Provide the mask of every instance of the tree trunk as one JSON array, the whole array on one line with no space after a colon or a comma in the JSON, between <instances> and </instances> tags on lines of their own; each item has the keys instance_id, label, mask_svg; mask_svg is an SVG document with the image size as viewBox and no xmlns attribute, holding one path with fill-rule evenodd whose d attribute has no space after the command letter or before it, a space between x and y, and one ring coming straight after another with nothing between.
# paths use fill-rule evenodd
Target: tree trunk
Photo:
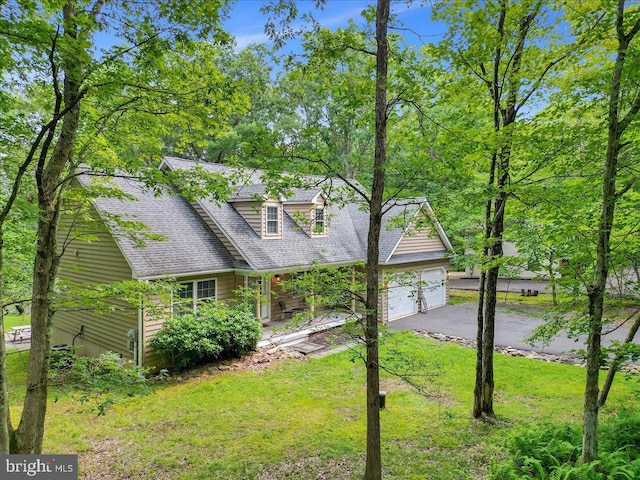
<instances>
[{"instance_id":1,"label":"tree trunk","mask_svg":"<svg viewBox=\"0 0 640 480\"><path fill-rule=\"evenodd\" d=\"M483 373L483 358L484 340L483 340L485 324L484 320L485 316L484 307L487 277L486 272L483 267L480 275L478 292L477 307L476 359L476 363L474 393L474 401L472 414L474 418L480 418L482 415L482 395ZM491 233L492 202L490 197L487 201L485 211L485 230L483 250L483 256L488 257L490 252L488 245ZM489 174L488 191L489 196L494 186L495 180L496 155L493 155Z\"/></svg>"},{"instance_id":2,"label":"tree trunk","mask_svg":"<svg viewBox=\"0 0 640 480\"><path fill-rule=\"evenodd\" d=\"M598 401L600 407L604 406L605 404L614 379L616 373L622 363L622 359L620 355L616 355L609 366L608 372L600 393ZM624 340L624 344L632 343L634 338L640 327L640 315L638 315L627 335Z\"/></svg>"},{"instance_id":3,"label":"tree trunk","mask_svg":"<svg viewBox=\"0 0 640 480\"><path fill-rule=\"evenodd\" d=\"M486 272L482 270L480 276L478 288L477 313L476 353L475 385L474 386L474 399L472 415L475 418L480 418L482 415L482 383L483 361L483 343L484 321L484 302L485 290Z\"/></svg>"},{"instance_id":4,"label":"tree trunk","mask_svg":"<svg viewBox=\"0 0 640 480\"><path fill-rule=\"evenodd\" d=\"M556 273L554 269L555 256L553 251L550 251L548 257L548 264L546 268L549 278L551 288L552 298L552 302L553 306L558 306L557 299L557 289L556 285L557 281L556 277Z\"/></svg>"},{"instance_id":5,"label":"tree trunk","mask_svg":"<svg viewBox=\"0 0 640 480\"><path fill-rule=\"evenodd\" d=\"M0 308L0 337L3 341L0 341L0 416L0 450L0 454L10 454L10 436L11 432L7 374L6 365L6 349L4 339L4 309ZM2 226L0 226L0 299L2 299L4 294L3 259L3 233Z\"/></svg>"},{"instance_id":6,"label":"tree trunk","mask_svg":"<svg viewBox=\"0 0 640 480\"><path fill-rule=\"evenodd\" d=\"M499 267L493 267L488 271L487 278L487 290L485 300L485 312L483 333L482 340L482 374L481 397L481 411L483 416L494 417L493 403L494 385L493 358L494 354L495 322L495 312L497 292L497 283Z\"/></svg>"},{"instance_id":7,"label":"tree trunk","mask_svg":"<svg viewBox=\"0 0 640 480\"><path fill-rule=\"evenodd\" d=\"M483 364L481 410L484 416L493 417L494 373L493 363L495 339L495 318L497 299L497 286L499 274L499 264L488 270L485 304L485 312L483 336ZM495 202L491 236L493 242L490 249L492 262L503 257L502 237L504 229L504 214L508 194L504 191L509 165L509 149L504 149L501 153L501 160L498 167L503 173L498 182L499 195Z\"/></svg>"},{"instance_id":8,"label":"tree trunk","mask_svg":"<svg viewBox=\"0 0 640 480\"><path fill-rule=\"evenodd\" d=\"M382 210L385 181L386 155L387 91L388 49L387 36L387 27L390 10L390 0L378 0L376 18L376 39L377 43L376 64L375 127L375 148L373 178L370 205L370 216L368 237L366 273L367 277L366 324L365 330L367 385L367 446L364 480L378 480L382 478L379 384L378 315L379 283L379 242L382 219Z\"/></svg>"},{"instance_id":9,"label":"tree trunk","mask_svg":"<svg viewBox=\"0 0 640 480\"><path fill-rule=\"evenodd\" d=\"M599 372L601 352L601 339L604 299L610 260L610 237L613 224L617 197L616 186L617 169L622 137L625 130L635 118L640 108L640 94L635 96L632 107L626 115L620 120L621 83L629 44L640 29L640 20L636 21L629 35L624 32L624 16L625 0L618 0L616 16L616 28L618 44L610 89L608 115L608 137L605 161L605 175L603 181L601 217L598 226L598 240L596 254L596 264L593 284L588 287L589 301L589 329L587 351L586 379L583 418L582 463L588 463L597 459L598 451L598 416L599 412L598 393Z\"/></svg>"},{"instance_id":10,"label":"tree trunk","mask_svg":"<svg viewBox=\"0 0 640 480\"><path fill-rule=\"evenodd\" d=\"M44 433L44 425L47 403L47 383L50 348L51 318L53 309L51 296L53 289L57 267L56 248L55 236L57 227L57 219L54 210L46 212L48 217L39 219L37 250L34 267L32 304L31 315L32 334L27 383L27 389L22 416L16 434L16 453L27 454L36 454L41 453Z\"/></svg>"},{"instance_id":11,"label":"tree trunk","mask_svg":"<svg viewBox=\"0 0 640 480\"><path fill-rule=\"evenodd\" d=\"M31 314L32 334L30 356L27 378L27 387L21 419L16 432L14 453L27 454L41 454L47 403L47 380L49 364L51 325L53 310L53 293L59 260L56 250L56 238L60 209L60 200L64 187L61 183L62 176L69 164L78 129L80 110L79 102L82 66L74 56L65 57L63 68L65 77L63 94L64 104L71 107L65 116L51 157L47 161L46 150L42 152L35 174L38 194L39 217L37 231L37 241L33 275L33 289ZM66 35L76 40L78 33L75 23L75 5L68 1L62 9Z\"/></svg>"}]
</instances>

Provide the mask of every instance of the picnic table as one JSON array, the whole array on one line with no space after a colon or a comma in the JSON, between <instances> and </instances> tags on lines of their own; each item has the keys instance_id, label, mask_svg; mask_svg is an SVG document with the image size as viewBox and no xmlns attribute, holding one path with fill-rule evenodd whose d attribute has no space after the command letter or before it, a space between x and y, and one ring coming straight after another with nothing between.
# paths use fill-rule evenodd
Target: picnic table
<instances>
[{"instance_id":1,"label":"picnic table","mask_svg":"<svg viewBox=\"0 0 640 480\"><path fill-rule=\"evenodd\" d=\"M18 339L22 343L23 341L31 339L31 325L21 325L23 326L17 326L11 327L11 331L9 334L13 339L14 344Z\"/></svg>"}]
</instances>

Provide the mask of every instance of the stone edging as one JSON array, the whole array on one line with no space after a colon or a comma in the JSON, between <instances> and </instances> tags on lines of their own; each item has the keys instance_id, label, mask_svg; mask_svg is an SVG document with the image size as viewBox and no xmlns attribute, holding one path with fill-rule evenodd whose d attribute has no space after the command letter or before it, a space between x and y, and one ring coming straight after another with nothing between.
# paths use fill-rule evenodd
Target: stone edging
<instances>
[{"instance_id":1,"label":"stone edging","mask_svg":"<svg viewBox=\"0 0 640 480\"><path fill-rule=\"evenodd\" d=\"M586 365L583 358L574 354L564 354L560 355L521 350L509 346L503 347L497 345L494 349L496 352L514 357L521 357L540 361L569 364L584 368ZM421 336L434 339L440 342L454 342L461 346L469 348L476 348L476 342L459 337L435 333L424 330L413 330L412 333ZM621 372L640 375L640 366L632 364L622 364L620 368Z\"/></svg>"}]
</instances>

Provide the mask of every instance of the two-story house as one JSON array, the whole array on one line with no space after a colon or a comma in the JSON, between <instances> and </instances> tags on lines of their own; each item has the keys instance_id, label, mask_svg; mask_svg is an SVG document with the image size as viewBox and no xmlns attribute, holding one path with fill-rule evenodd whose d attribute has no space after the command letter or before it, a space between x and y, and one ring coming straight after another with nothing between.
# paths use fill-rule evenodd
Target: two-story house
<instances>
[{"instance_id":1,"label":"two-story house","mask_svg":"<svg viewBox=\"0 0 640 480\"><path fill-rule=\"evenodd\" d=\"M311 182L315 187L289 189L286 196L268 196L260 171L254 171L240 183L234 183L232 193L224 203L202 198L189 202L175 191L159 194L146 190L137 180L116 177L113 181L127 198L95 198L88 214L99 221L91 242L81 238L69 240L68 230L76 220L67 215L61 221L60 242L68 242L60 264L59 277L79 284L106 283L124 280L152 281L172 277L178 284L169 307L174 314L196 308L199 302L209 299L232 300L237 287L258 287L263 290L255 310L264 323L281 318L283 301L290 307L304 308L304 300L282 291L278 282L295 273L320 266L352 266L365 261L369 215L359 204L332 198L340 189L326 189L322 182ZM451 245L425 199L412 199L393 206L386 214L380 240L380 256L382 321L386 322L443 305L447 302L446 272ZM54 319L53 343L70 343L81 332L76 344L82 346L80 353L94 356L109 349L133 359L138 364L147 365L155 361L147 342L163 323L145 316L143 310L116 311L96 314L86 310L57 312ZM148 241L142 247L111 220L115 217L136 219L164 239ZM198 163L176 158L165 158L159 168L174 171L188 170L197 167L235 179L235 169L218 164ZM413 285L391 279L387 272L408 273L415 279ZM91 180L80 176L79 183L89 185ZM407 220L398 223L399 216Z\"/></svg>"}]
</instances>

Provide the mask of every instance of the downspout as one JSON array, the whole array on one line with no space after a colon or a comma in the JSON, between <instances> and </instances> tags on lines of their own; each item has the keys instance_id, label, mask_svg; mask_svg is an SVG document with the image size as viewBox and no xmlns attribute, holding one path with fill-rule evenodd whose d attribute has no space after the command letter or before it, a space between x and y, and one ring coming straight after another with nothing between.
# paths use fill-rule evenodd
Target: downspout
<instances>
[{"instance_id":1,"label":"downspout","mask_svg":"<svg viewBox=\"0 0 640 480\"><path fill-rule=\"evenodd\" d=\"M141 306L138 309L138 332L137 357L135 360L134 365L138 367L142 368L143 364L144 350L144 343L145 336L143 328L143 307ZM142 295L140 305L142 304Z\"/></svg>"},{"instance_id":2,"label":"downspout","mask_svg":"<svg viewBox=\"0 0 640 480\"><path fill-rule=\"evenodd\" d=\"M72 345L71 347L73 352L75 353L75 342L78 337L83 334L84 326L85 325L80 325L79 330L79 332L73 337L72 341Z\"/></svg>"}]
</instances>

